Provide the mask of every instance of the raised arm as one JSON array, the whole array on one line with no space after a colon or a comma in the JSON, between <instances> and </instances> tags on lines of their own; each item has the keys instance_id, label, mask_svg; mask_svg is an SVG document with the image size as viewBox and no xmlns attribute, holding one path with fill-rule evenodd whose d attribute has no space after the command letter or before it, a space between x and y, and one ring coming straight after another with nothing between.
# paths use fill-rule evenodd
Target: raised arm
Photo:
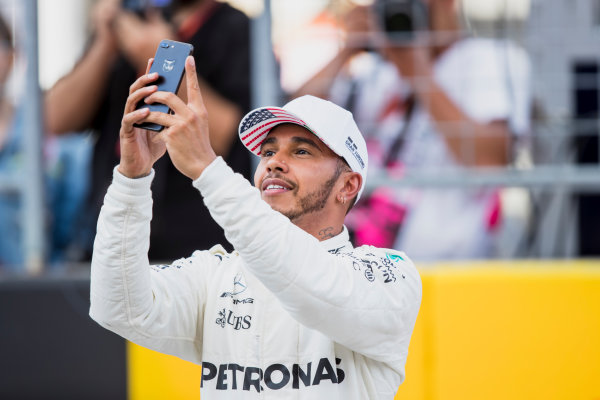
<instances>
[{"instance_id":1,"label":"raised arm","mask_svg":"<svg viewBox=\"0 0 600 400\"><path fill-rule=\"evenodd\" d=\"M509 161L511 134L508 118L484 122L479 121L473 118L447 94L443 87L437 83L434 74L434 68L428 47L408 46L386 49L386 55L396 66L402 75L411 85L419 105L425 108L456 160L463 165L473 167L506 165Z\"/></svg>"},{"instance_id":2,"label":"raised arm","mask_svg":"<svg viewBox=\"0 0 600 400\"><path fill-rule=\"evenodd\" d=\"M291 97L293 98L308 94L323 98L329 98L331 88L335 80L343 71L352 57L359 53L369 46L369 34L372 30L372 18L369 7L361 6L356 6L345 15L343 20L346 33L346 37L342 47L333 59L318 72L302 85Z\"/></svg>"},{"instance_id":3,"label":"raised arm","mask_svg":"<svg viewBox=\"0 0 600 400\"><path fill-rule=\"evenodd\" d=\"M46 130L51 133L60 134L81 130L89 127L94 116L100 106L102 96L108 80L111 68L117 56L117 44L110 26L118 10L119 1L111 0L102 0L95 7L93 13L93 20L95 27L95 33L91 44L84 55L75 66L71 72L62 78L50 89L45 94L44 103Z\"/></svg>"},{"instance_id":4,"label":"raised arm","mask_svg":"<svg viewBox=\"0 0 600 400\"><path fill-rule=\"evenodd\" d=\"M165 265L150 268L148 260L149 237L152 206L150 187L153 175L152 166L165 152L165 145L160 141L152 141L155 133L133 127L133 123L140 122L149 114L147 108L135 112L135 105L142 99L157 89L155 85L145 86L157 79L157 74L142 76L131 86L120 131L121 163L115 170L113 182L108 191L100 214L92 261L90 314L98 323L132 341L150 348L182 357L194 362L201 362L200 347L197 342L201 339L203 305L207 267L219 260L207 252L199 252L189 259L176 261L170 266Z\"/></svg>"}]
</instances>

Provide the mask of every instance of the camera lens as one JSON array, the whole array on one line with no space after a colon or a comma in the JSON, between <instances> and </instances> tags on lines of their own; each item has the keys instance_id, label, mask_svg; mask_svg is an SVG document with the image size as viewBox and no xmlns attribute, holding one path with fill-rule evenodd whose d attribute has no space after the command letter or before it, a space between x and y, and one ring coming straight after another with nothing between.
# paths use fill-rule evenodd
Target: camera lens
<instances>
[{"instance_id":1,"label":"camera lens","mask_svg":"<svg viewBox=\"0 0 600 400\"><path fill-rule=\"evenodd\" d=\"M402 44L413 41L415 39L417 32L421 32L428 29L428 9L423 0L378 0L375 4L381 26L385 32L388 39L392 42L398 44Z\"/></svg>"},{"instance_id":2,"label":"camera lens","mask_svg":"<svg viewBox=\"0 0 600 400\"><path fill-rule=\"evenodd\" d=\"M387 16L385 23L385 28L387 32L411 32L414 30L413 25L413 21L410 15L403 13L398 13Z\"/></svg>"},{"instance_id":3,"label":"camera lens","mask_svg":"<svg viewBox=\"0 0 600 400\"><path fill-rule=\"evenodd\" d=\"M170 45L166 42L161 42L160 47L164 48L168 48L169 46Z\"/></svg>"}]
</instances>

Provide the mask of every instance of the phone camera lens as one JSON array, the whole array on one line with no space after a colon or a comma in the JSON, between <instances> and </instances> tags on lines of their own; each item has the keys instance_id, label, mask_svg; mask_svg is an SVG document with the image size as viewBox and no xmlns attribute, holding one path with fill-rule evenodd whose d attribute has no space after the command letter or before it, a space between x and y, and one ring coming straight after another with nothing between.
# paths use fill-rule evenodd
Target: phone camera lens
<instances>
[{"instance_id":1,"label":"phone camera lens","mask_svg":"<svg viewBox=\"0 0 600 400\"><path fill-rule=\"evenodd\" d=\"M169 44L165 42L161 42L160 47L164 48L168 48L169 46ZM173 47L172 45L171 47Z\"/></svg>"}]
</instances>

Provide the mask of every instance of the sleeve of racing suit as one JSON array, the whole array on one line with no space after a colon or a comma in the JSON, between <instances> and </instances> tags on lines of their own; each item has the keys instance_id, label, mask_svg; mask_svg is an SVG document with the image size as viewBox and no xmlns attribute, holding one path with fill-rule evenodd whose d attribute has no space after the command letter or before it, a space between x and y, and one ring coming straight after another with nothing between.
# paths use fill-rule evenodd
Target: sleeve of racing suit
<instances>
[{"instance_id":1,"label":"sleeve of racing suit","mask_svg":"<svg viewBox=\"0 0 600 400\"><path fill-rule=\"evenodd\" d=\"M214 219L224 228L226 236L242 257L247 267L280 301L283 306L298 322L321 332L336 342L368 357L403 369L406 353L420 304L421 286L419 275L411 261L401 253L395 251L390 258L399 262L395 280L386 279L385 269L373 268L371 263L386 257L386 251L374 248L353 252L362 256L329 254L316 238L291 223L288 218L273 209L261 199L259 191L228 167L222 159L217 158L194 183L201 192ZM373 272L372 279L367 279L360 269L369 266Z\"/></svg>"},{"instance_id":2,"label":"sleeve of racing suit","mask_svg":"<svg viewBox=\"0 0 600 400\"><path fill-rule=\"evenodd\" d=\"M91 301L90 316L101 325L133 342L152 349L177 356L196 363L201 363L202 314L205 285L206 266L217 260L208 252L195 252L191 258L177 260L171 265L150 266L148 259L150 224L152 213L152 200L150 186L154 173L144 178L130 179L123 176L115 168L112 183L108 190L99 216L92 260L90 297Z\"/></svg>"}]
</instances>

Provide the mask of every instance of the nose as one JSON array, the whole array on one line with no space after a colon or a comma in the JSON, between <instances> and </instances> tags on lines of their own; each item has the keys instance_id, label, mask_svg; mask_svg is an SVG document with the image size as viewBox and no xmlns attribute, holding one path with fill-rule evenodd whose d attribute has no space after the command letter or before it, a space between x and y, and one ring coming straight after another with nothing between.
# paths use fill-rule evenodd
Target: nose
<instances>
[{"instance_id":1,"label":"nose","mask_svg":"<svg viewBox=\"0 0 600 400\"><path fill-rule=\"evenodd\" d=\"M280 154L282 153L278 152L277 153L270 157L266 163L266 167L269 172L279 171L280 172L287 172L289 167L285 160L285 158Z\"/></svg>"}]
</instances>

